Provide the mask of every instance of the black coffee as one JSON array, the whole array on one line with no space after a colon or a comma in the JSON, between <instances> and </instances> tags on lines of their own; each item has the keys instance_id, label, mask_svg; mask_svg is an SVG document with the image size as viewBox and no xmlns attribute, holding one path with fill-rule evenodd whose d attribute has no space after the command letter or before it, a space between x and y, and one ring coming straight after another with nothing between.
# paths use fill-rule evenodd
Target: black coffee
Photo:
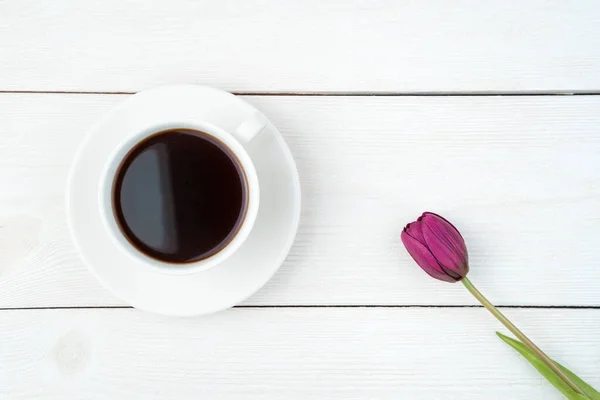
<instances>
[{"instance_id":1,"label":"black coffee","mask_svg":"<svg viewBox=\"0 0 600 400\"><path fill-rule=\"evenodd\" d=\"M113 189L113 205L118 225L127 239L140 251L153 258L170 263L186 263L201 260L217 253L231 241L239 229L245 216L247 203L247 185L245 175L236 157L223 143L206 133L185 129L175 129L157 133L137 144L126 156L117 171Z\"/></svg>"}]
</instances>

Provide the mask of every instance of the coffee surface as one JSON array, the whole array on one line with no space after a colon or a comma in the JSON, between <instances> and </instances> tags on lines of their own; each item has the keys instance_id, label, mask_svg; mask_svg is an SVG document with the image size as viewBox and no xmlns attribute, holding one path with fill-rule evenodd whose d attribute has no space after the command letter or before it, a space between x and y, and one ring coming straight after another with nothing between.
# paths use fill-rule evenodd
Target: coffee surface
<instances>
[{"instance_id":1,"label":"coffee surface","mask_svg":"<svg viewBox=\"0 0 600 400\"><path fill-rule=\"evenodd\" d=\"M247 194L246 179L241 165L231 150L214 137L199 131L184 129L176 129L157 133L137 144L126 156L117 171L113 188L113 208L118 225L126 238L141 252L160 261L172 263L186 263L202 260L222 250L233 238L239 229L245 216L247 204Z\"/></svg>"}]
</instances>

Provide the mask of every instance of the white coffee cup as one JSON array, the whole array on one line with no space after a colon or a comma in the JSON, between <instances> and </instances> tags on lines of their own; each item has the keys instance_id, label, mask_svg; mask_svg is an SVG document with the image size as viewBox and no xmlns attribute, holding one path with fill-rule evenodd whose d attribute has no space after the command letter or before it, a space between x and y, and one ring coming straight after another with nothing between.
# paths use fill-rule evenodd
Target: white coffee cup
<instances>
[{"instance_id":1,"label":"white coffee cup","mask_svg":"<svg viewBox=\"0 0 600 400\"><path fill-rule=\"evenodd\" d=\"M259 181L254 164L245 148L263 129L267 123L265 117L261 114L256 112L244 119L231 133L197 118L177 118L166 120L155 120L142 127L138 127L138 131L129 134L124 141L115 148L105 165L100 182L99 192L99 204L103 225L116 245L130 257L145 264L149 267L168 274L183 274L206 270L215 266L229 258L244 242L250 234L257 216L260 202ZM226 146L236 157L246 178L246 194L245 215L234 236L222 249L207 258L192 262L175 264L161 261L145 254L132 245L121 230L117 221L112 199L115 178L119 167L128 153L139 143L145 139L157 133L174 129L186 129L198 131L211 136Z\"/></svg>"},{"instance_id":2,"label":"white coffee cup","mask_svg":"<svg viewBox=\"0 0 600 400\"><path fill-rule=\"evenodd\" d=\"M67 185L66 200L67 219L74 245L89 271L116 296L136 308L161 314L183 316L196 316L225 309L241 302L264 285L282 264L291 247L298 228L301 208L300 180L292 155L279 131L252 104L237 96L218 89L195 85L170 85L150 89L126 97L91 128L74 158ZM127 164L121 164L129 149L141 149L150 135L178 128L197 130L226 146L239 160L236 165L238 171L243 168L248 183L244 194L248 195L247 214L239 230L232 230L225 241L228 245L212 256L193 263L163 263L159 257L151 258L143 248L138 249L139 243L131 244L132 235L122 232L123 218L113 213L113 185L117 174L120 183ZM162 213L164 203L149 204ZM170 237L166 234L152 238L163 240Z\"/></svg>"}]
</instances>

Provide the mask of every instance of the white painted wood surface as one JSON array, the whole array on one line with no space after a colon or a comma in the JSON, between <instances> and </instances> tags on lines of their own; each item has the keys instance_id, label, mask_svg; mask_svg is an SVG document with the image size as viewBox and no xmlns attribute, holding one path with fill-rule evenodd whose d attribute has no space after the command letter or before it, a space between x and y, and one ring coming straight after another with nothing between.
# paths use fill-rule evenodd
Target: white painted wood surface
<instances>
[{"instance_id":1,"label":"white painted wood surface","mask_svg":"<svg viewBox=\"0 0 600 400\"><path fill-rule=\"evenodd\" d=\"M131 310L42 310L6 311L1 314L3 338L0 352L0 395L11 400L142 399L356 399L557 400L562 398L554 388L542 381L533 368L494 334L499 325L482 309L234 309L210 317L194 319L161 318ZM600 313L594 310L507 310L507 314L515 320L555 357L595 385L600 385L598 370L600 363Z\"/></svg>"},{"instance_id":2,"label":"white painted wood surface","mask_svg":"<svg viewBox=\"0 0 600 400\"><path fill-rule=\"evenodd\" d=\"M457 224L467 239L472 261L471 278L496 304L543 307L539 309L505 309L506 313L545 350L598 388L600 383L600 96L538 96L547 93L600 92L600 3L593 1L361 0L341 1L212 0L56 2L0 0L0 399L328 399L561 399L560 395L521 358L492 333L501 327L482 308L446 308L475 303L461 286L434 282L415 266L398 241L402 226L426 209L441 212ZM242 307L204 318L180 319L159 317L124 308L104 308L124 305L93 279L79 259L67 234L64 212L64 191L69 164L88 127L127 95L105 92L131 92L166 83L202 83L244 93L289 93L284 96L245 96L280 128L298 163L303 187L303 217L296 244L279 273ZM408 94L452 93L458 96L297 96L308 92L348 94ZM539 94L535 96L465 96L467 93Z\"/></svg>"},{"instance_id":3,"label":"white painted wood surface","mask_svg":"<svg viewBox=\"0 0 600 400\"><path fill-rule=\"evenodd\" d=\"M449 2L445 0L339 0L335 1L225 0L176 0L157 2L110 0L100 2L4 0L0 2L0 90L134 91L165 83L202 83L237 91L342 91L385 92L600 91L600 9L596 0L565 1L561 0L461 0Z\"/></svg>"},{"instance_id":4,"label":"white painted wood surface","mask_svg":"<svg viewBox=\"0 0 600 400\"><path fill-rule=\"evenodd\" d=\"M600 305L600 183L600 96L469 97L324 97L250 96L245 98L259 108L281 129L297 161L303 188L303 217L297 241L288 260L271 282L245 304L476 304L461 286L432 281L412 262L398 240L402 227L425 210L435 210L454 220L465 235L471 253L472 277L498 305ZM0 94L0 107L5 115L0 120L0 217L1 247L0 307L122 305L90 276L75 252L65 225L63 197L69 164L86 128L126 96L104 95Z\"/></svg>"}]
</instances>

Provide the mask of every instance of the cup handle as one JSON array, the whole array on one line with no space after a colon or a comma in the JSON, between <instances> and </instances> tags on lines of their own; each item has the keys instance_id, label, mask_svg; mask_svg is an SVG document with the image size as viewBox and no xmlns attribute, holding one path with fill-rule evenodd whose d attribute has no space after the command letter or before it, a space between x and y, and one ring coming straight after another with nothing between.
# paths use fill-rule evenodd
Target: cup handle
<instances>
[{"instance_id":1,"label":"cup handle","mask_svg":"<svg viewBox=\"0 0 600 400\"><path fill-rule=\"evenodd\" d=\"M238 139L244 143L249 143L253 139L261 132L263 131L267 124L267 119L259 112L255 112L254 114L244 120L235 130L235 135Z\"/></svg>"}]
</instances>

